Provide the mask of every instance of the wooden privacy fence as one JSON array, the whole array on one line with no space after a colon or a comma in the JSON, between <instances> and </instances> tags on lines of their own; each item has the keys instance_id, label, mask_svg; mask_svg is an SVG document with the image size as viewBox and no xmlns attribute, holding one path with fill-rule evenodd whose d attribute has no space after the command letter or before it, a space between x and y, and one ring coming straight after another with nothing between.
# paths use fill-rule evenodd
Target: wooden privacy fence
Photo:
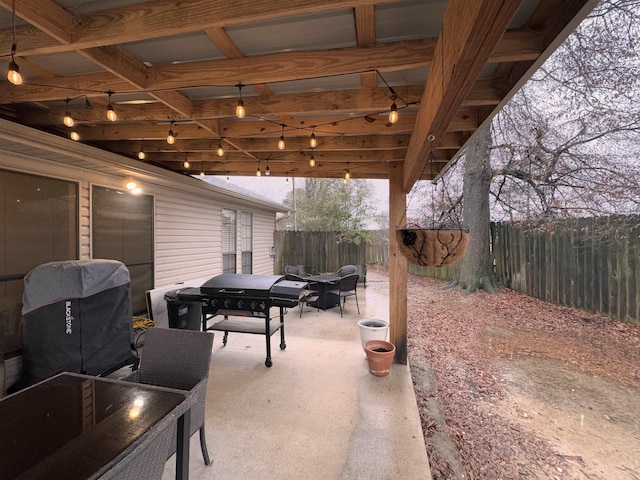
<instances>
[{"instance_id":1,"label":"wooden privacy fence","mask_svg":"<svg viewBox=\"0 0 640 480\"><path fill-rule=\"evenodd\" d=\"M275 273L283 273L285 265L305 265L312 268L313 272L335 272L340 266L348 264L366 264L366 245L363 241L359 245L347 242L341 242L338 232L323 232L289 231L275 231L276 258Z\"/></svg>"},{"instance_id":2,"label":"wooden privacy fence","mask_svg":"<svg viewBox=\"0 0 640 480\"><path fill-rule=\"evenodd\" d=\"M577 308L640 325L640 216L577 219L572 219L556 223L549 229L539 226L498 223L492 225L492 241L495 263L495 272L500 283L512 289L555 304Z\"/></svg>"},{"instance_id":3,"label":"wooden privacy fence","mask_svg":"<svg viewBox=\"0 0 640 480\"><path fill-rule=\"evenodd\" d=\"M500 284L519 292L559 305L573 307L640 325L640 216L623 216L565 220L550 226L508 223L496 223L491 226L491 241L496 276ZM340 243L336 232L309 232L277 231L275 243L277 247L276 272L282 273L285 265L308 265L318 272L334 271L344 264L370 264L389 265L389 250L387 232L371 232L371 240L360 244ZM409 263L408 271L412 274L447 280L456 278L458 266L437 267L423 267Z\"/></svg>"}]
</instances>

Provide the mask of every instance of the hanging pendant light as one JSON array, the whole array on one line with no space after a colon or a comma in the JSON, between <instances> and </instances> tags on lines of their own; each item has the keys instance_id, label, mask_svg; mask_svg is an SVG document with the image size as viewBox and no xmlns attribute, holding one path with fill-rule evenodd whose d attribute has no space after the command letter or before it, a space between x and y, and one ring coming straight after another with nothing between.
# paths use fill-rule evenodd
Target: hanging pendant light
<instances>
[{"instance_id":1,"label":"hanging pendant light","mask_svg":"<svg viewBox=\"0 0 640 480\"><path fill-rule=\"evenodd\" d=\"M316 162L315 160L313 151L312 151L309 162L309 166L311 167L315 167L316 166Z\"/></svg>"},{"instance_id":2,"label":"hanging pendant light","mask_svg":"<svg viewBox=\"0 0 640 480\"><path fill-rule=\"evenodd\" d=\"M262 174L261 175L260 165L260 161L258 161L258 166L256 172L256 176L260 177Z\"/></svg>"},{"instance_id":3,"label":"hanging pendant light","mask_svg":"<svg viewBox=\"0 0 640 480\"><path fill-rule=\"evenodd\" d=\"M111 103L111 96L114 92L110 90L106 92L108 95L108 99L107 114L106 112L107 117L110 121L115 122L117 119L117 115Z\"/></svg>"},{"instance_id":4,"label":"hanging pendant light","mask_svg":"<svg viewBox=\"0 0 640 480\"><path fill-rule=\"evenodd\" d=\"M166 139L167 143L173 145L175 142L175 138L174 133L172 129L172 127L174 123L173 119L170 123L170 127L167 138Z\"/></svg>"},{"instance_id":5,"label":"hanging pendant light","mask_svg":"<svg viewBox=\"0 0 640 480\"><path fill-rule=\"evenodd\" d=\"M187 169L189 169L191 165L190 164L190 163L186 157L185 155L185 159L183 163L183 167Z\"/></svg>"},{"instance_id":6,"label":"hanging pendant light","mask_svg":"<svg viewBox=\"0 0 640 480\"><path fill-rule=\"evenodd\" d=\"M389 123L393 124L397 123L399 117L398 116L397 106L394 100L391 106L390 112L389 115L389 120L388 118Z\"/></svg>"},{"instance_id":7,"label":"hanging pendant light","mask_svg":"<svg viewBox=\"0 0 640 480\"><path fill-rule=\"evenodd\" d=\"M65 116L63 120L64 125L68 127L73 127L74 123L75 123L69 111L69 105L70 99L66 97L65 104L66 102L66 107Z\"/></svg>"},{"instance_id":8,"label":"hanging pendant light","mask_svg":"<svg viewBox=\"0 0 640 480\"><path fill-rule=\"evenodd\" d=\"M13 0L12 5L12 43L10 57L11 55L11 60L9 64L8 69L7 77L8 81L14 85L18 86L23 83L23 79L20 73L19 67L15 61L15 54L17 49L16 38L16 30L15 21L16 17L15 12L15 0Z\"/></svg>"},{"instance_id":9,"label":"hanging pendant light","mask_svg":"<svg viewBox=\"0 0 640 480\"><path fill-rule=\"evenodd\" d=\"M312 133L310 137L309 144L310 148L316 148L317 144L317 139L315 135L315 127L314 125Z\"/></svg>"},{"instance_id":10,"label":"hanging pendant light","mask_svg":"<svg viewBox=\"0 0 640 480\"><path fill-rule=\"evenodd\" d=\"M220 139L219 144L217 148L217 155L221 157L224 156L224 151L222 143L222 139Z\"/></svg>"},{"instance_id":11,"label":"hanging pendant light","mask_svg":"<svg viewBox=\"0 0 640 480\"><path fill-rule=\"evenodd\" d=\"M269 168L268 159L267 162L266 166L265 173L266 176L270 176L271 173Z\"/></svg>"},{"instance_id":12,"label":"hanging pendant light","mask_svg":"<svg viewBox=\"0 0 640 480\"><path fill-rule=\"evenodd\" d=\"M239 95L240 97L237 103L236 109L235 113L237 118L244 118L246 113L245 111L244 104L242 97L242 87L244 86L241 82L236 85L238 87L239 91Z\"/></svg>"},{"instance_id":13,"label":"hanging pendant light","mask_svg":"<svg viewBox=\"0 0 640 480\"><path fill-rule=\"evenodd\" d=\"M145 159L146 155L144 151L143 143L144 141L142 138L141 141L140 149L137 155L138 159L143 160Z\"/></svg>"},{"instance_id":14,"label":"hanging pendant light","mask_svg":"<svg viewBox=\"0 0 640 480\"><path fill-rule=\"evenodd\" d=\"M282 128L282 133L278 142L277 147L280 150L284 150L285 148L284 130L285 124L281 124Z\"/></svg>"}]
</instances>

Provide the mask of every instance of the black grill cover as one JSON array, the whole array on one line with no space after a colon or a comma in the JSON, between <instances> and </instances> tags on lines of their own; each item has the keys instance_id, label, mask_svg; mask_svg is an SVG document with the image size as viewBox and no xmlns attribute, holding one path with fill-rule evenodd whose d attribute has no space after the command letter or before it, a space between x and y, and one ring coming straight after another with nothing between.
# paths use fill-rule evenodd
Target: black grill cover
<instances>
[{"instance_id":1,"label":"black grill cover","mask_svg":"<svg viewBox=\"0 0 640 480\"><path fill-rule=\"evenodd\" d=\"M23 296L23 348L24 382L29 383L46 378L62 371L67 371L97 375L107 373L125 365L135 363L137 359L132 349L133 339L132 313L129 289L130 285L129 271L123 263L112 260L86 260L78 261L53 262L41 265L30 272L24 278L25 288Z\"/></svg>"}]
</instances>

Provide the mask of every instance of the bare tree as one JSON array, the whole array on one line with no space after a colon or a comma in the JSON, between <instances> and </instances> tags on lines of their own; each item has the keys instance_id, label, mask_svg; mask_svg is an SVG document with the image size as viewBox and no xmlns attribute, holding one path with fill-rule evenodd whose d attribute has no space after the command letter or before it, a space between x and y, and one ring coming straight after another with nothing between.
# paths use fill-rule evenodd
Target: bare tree
<instances>
[{"instance_id":1,"label":"bare tree","mask_svg":"<svg viewBox=\"0 0 640 480\"><path fill-rule=\"evenodd\" d=\"M450 177L460 175L459 170L464 168L463 192L464 220L469 226L472 239L460 268L460 277L453 283L469 291L477 289L492 290L495 284L490 274L489 211L494 220L534 220L547 223L559 218L637 213L640 206L640 163L638 159L640 138L640 60L637 53L640 42L640 1L604 0L509 103L493 122L494 145L488 148L489 132L481 132L456 167L446 174ZM427 201L431 209L440 208L441 212L452 211L460 199L455 190L448 193L449 205Z\"/></svg>"}]
</instances>

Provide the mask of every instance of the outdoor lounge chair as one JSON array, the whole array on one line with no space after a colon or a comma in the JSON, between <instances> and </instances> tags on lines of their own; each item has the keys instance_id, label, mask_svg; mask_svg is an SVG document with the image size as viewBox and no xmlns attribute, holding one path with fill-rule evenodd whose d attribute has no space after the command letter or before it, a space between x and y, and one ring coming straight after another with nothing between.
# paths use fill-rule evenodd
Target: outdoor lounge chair
<instances>
[{"instance_id":1,"label":"outdoor lounge chair","mask_svg":"<svg viewBox=\"0 0 640 480\"><path fill-rule=\"evenodd\" d=\"M205 465L211 465L207 449L205 434L205 407L207 383L210 366L213 342L213 333L179 329L151 328L146 333L139 369L127 376L123 380L189 391L190 395L194 397L191 409L191 422L190 437L199 429L201 449ZM170 457L176 450L176 429L173 428L172 442L166 458Z\"/></svg>"},{"instance_id":2,"label":"outdoor lounge chair","mask_svg":"<svg viewBox=\"0 0 640 480\"><path fill-rule=\"evenodd\" d=\"M357 269L355 265L345 265L341 267L340 267L336 273L337 277L346 277L344 276L355 274Z\"/></svg>"}]
</instances>

